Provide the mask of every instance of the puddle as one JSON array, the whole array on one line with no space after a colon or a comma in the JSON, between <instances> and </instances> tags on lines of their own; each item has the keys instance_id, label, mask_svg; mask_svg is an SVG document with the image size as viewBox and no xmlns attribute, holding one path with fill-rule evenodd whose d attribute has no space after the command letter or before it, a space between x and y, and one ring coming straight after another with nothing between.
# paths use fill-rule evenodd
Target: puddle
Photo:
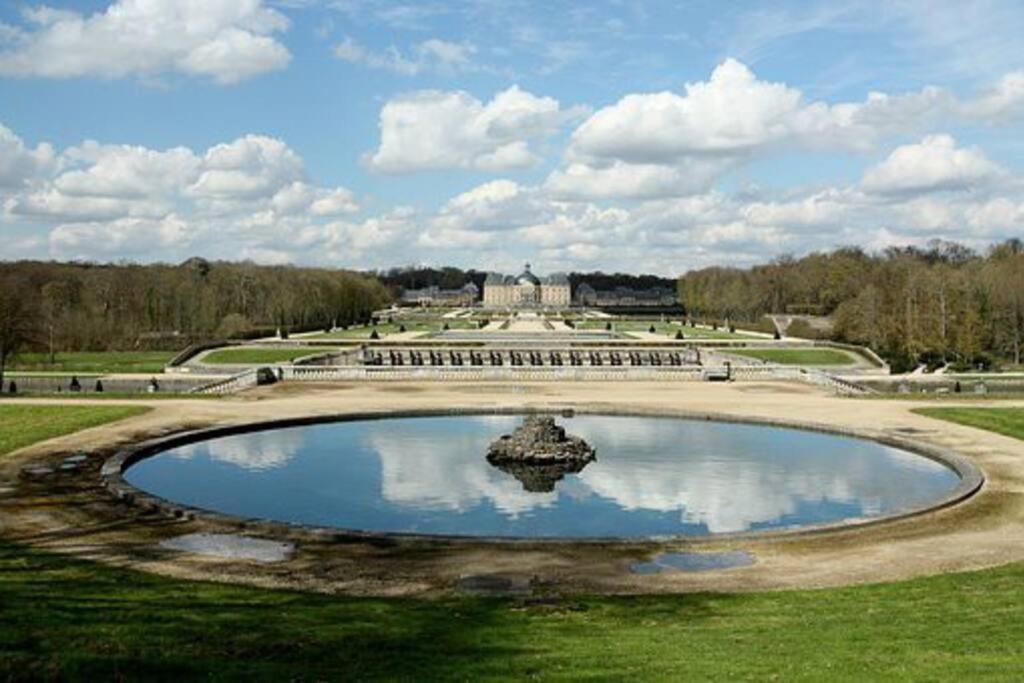
<instances>
[{"instance_id":1,"label":"puddle","mask_svg":"<svg viewBox=\"0 0 1024 683\"><path fill-rule=\"evenodd\" d=\"M192 554L227 559L249 560L268 563L279 562L289 559L295 549L293 544L243 536L224 534L195 533L181 536L161 542L161 548Z\"/></svg>"},{"instance_id":2,"label":"puddle","mask_svg":"<svg viewBox=\"0 0 1024 683\"><path fill-rule=\"evenodd\" d=\"M459 579L455 587L461 592L476 594L496 595L521 594L530 593L530 582L525 579L494 575L471 575Z\"/></svg>"},{"instance_id":3,"label":"puddle","mask_svg":"<svg viewBox=\"0 0 1024 683\"><path fill-rule=\"evenodd\" d=\"M663 553L656 556L650 561L633 563L630 567L631 572L637 574L652 574L664 572L701 572L753 565L756 559L749 553L742 551L728 551L726 552L677 552Z\"/></svg>"},{"instance_id":4,"label":"puddle","mask_svg":"<svg viewBox=\"0 0 1024 683\"><path fill-rule=\"evenodd\" d=\"M23 475L31 477L43 477L51 475L54 473L53 467L38 465L33 466L25 466L21 471Z\"/></svg>"}]
</instances>

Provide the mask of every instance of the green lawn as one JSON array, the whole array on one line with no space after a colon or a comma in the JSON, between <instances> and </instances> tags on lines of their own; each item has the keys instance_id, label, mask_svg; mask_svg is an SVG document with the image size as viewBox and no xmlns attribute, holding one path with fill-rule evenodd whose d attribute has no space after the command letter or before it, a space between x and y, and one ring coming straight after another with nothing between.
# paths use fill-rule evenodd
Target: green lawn
<instances>
[{"instance_id":1,"label":"green lawn","mask_svg":"<svg viewBox=\"0 0 1024 683\"><path fill-rule=\"evenodd\" d=\"M202 363L214 365L223 364L233 364L246 365L284 363L293 361L297 358L331 352L335 349L315 347L317 348L305 347L288 349L274 348L242 347L236 347L212 351L201 359Z\"/></svg>"},{"instance_id":2,"label":"green lawn","mask_svg":"<svg viewBox=\"0 0 1024 683\"><path fill-rule=\"evenodd\" d=\"M583 330L605 330L608 322L612 322L613 328L616 332L648 332L653 323L656 333L674 337L677 331L682 331L685 339L713 339L717 340L742 339L751 339L751 336L740 332L732 333L725 329L713 330L709 328L695 328L657 321L647 321L629 320L613 321L589 319L577 322L576 329Z\"/></svg>"},{"instance_id":3,"label":"green lawn","mask_svg":"<svg viewBox=\"0 0 1024 683\"><path fill-rule=\"evenodd\" d=\"M1024 439L1024 408L1000 407L968 408L950 407L917 408L913 412L923 415L983 429L1020 439Z\"/></svg>"},{"instance_id":4,"label":"green lawn","mask_svg":"<svg viewBox=\"0 0 1024 683\"><path fill-rule=\"evenodd\" d=\"M374 326L360 326L358 327L351 327L345 330L338 330L313 336L312 339L370 339ZM437 331L441 329L441 323L433 324L414 322L405 323L406 332L425 331ZM389 324L383 323L376 326L379 336L383 337L389 334L398 333L401 324Z\"/></svg>"},{"instance_id":5,"label":"green lawn","mask_svg":"<svg viewBox=\"0 0 1024 683\"><path fill-rule=\"evenodd\" d=\"M602 680L878 680L1022 679L1024 667L1024 565L870 586L785 592L637 597L591 597L542 600L451 598L437 600L350 598L181 581L69 559L0 541L0 679L106 680L111 679L347 680L372 679L435 680L579 679ZM35 425L49 425L69 409L48 407L30 419ZM1024 411L997 421L1023 433ZM0 414L11 420L10 406L0 406ZM25 416L12 420L24 426Z\"/></svg>"},{"instance_id":6,"label":"green lawn","mask_svg":"<svg viewBox=\"0 0 1024 683\"><path fill-rule=\"evenodd\" d=\"M24 405L0 405L0 456L34 443L143 413L151 409L146 407L130 406L46 406ZM0 603L0 614L4 611Z\"/></svg>"},{"instance_id":7,"label":"green lawn","mask_svg":"<svg viewBox=\"0 0 1024 683\"><path fill-rule=\"evenodd\" d=\"M192 400L213 401L226 399L228 395L220 394L178 393L165 391L153 393L143 392L124 392L106 391L99 393L91 391L86 393L74 393L67 391L58 394L51 392L35 393L21 390L15 395L6 394L0 395L4 400L35 399L45 398L50 399L58 398L62 401L93 401L142 400L149 401Z\"/></svg>"},{"instance_id":8,"label":"green lawn","mask_svg":"<svg viewBox=\"0 0 1024 683\"><path fill-rule=\"evenodd\" d=\"M381 338L400 332L400 328L404 325L406 332L441 332L446 323L451 330L479 329L479 321L471 319L438 319L429 321L410 321L402 323L381 323L375 327L371 326L352 327L346 330L338 330L308 337L312 339L369 339L374 328Z\"/></svg>"},{"instance_id":9,"label":"green lawn","mask_svg":"<svg viewBox=\"0 0 1024 683\"><path fill-rule=\"evenodd\" d=\"M852 365L857 361L847 352L833 349L821 348L812 349L741 349L729 350L728 353L784 365L816 365L829 366Z\"/></svg>"},{"instance_id":10,"label":"green lawn","mask_svg":"<svg viewBox=\"0 0 1024 683\"><path fill-rule=\"evenodd\" d=\"M740 331L733 333L723 329L716 330L705 328L692 328L688 326L682 328L686 338L703 339L756 339L761 337L754 336Z\"/></svg>"},{"instance_id":11,"label":"green lawn","mask_svg":"<svg viewBox=\"0 0 1024 683\"><path fill-rule=\"evenodd\" d=\"M83 373L103 374L110 373L139 373L152 374L161 372L166 364L175 356L176 352L122 352L87 352L57 353L53 364L49 364L49 353L26 353L17 355L9 369L15 371Z\"/></svg>"},{"instance_id":12,"label":"green lawn","mask_svg":"<svg viewBox=\"0 0 1024 683\"><path fill-rule=\"evenodd\" d=\"M859 680L894 678L903 680L1020 679L1024 671L1024 565L868 587L776 593L558 599L533 605L514 600L463 598L437 600L345 598L172 580L111 568L0 544L0 676L77 680L134 679L358 680L369 679L436 680L580 679L601 680L704 680L708 679Z\"/></svg>"}]
</instances>

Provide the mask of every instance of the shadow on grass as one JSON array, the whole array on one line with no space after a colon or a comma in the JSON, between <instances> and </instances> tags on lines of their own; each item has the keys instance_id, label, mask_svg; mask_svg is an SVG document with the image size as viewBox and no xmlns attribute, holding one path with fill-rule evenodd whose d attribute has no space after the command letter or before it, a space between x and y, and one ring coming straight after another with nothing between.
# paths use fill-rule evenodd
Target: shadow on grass
<instances>
[{"instance_id":1,"label":"shadow on grass","mask_svg":"<svg viewBox=\"0 0 1024 683\"><path fill-rule=\"evenodd\" d=\"M542 664L569 642L558 643L557 634L569 624L579 622L581 636L591 615L589 602L553 600L535 603L509 599L459 598L438 600L349 598L172 580L51 555L0 542L0 677L26 678L105 679L113 677L179 679L183 677L306 679L408 678L418 680L507 676L542 671ZM700 596L659 603L673 619L704 620L714 613ZM660 618L649 601L637 599L635 619ZM614 663L602 662L593 673L615 677ZM632 610L616 610L615 622L630 621Z\"/></svg>"}]
</instances>

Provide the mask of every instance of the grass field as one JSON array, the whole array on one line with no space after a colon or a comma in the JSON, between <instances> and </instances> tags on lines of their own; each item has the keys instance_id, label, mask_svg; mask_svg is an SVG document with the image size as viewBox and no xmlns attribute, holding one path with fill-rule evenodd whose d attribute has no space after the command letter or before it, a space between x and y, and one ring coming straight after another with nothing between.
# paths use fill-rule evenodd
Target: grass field
<instances>
[{"instance_id":1,"label":"grass field","mask_svg":"<svg viewBox=\"0 0 1024 683\"><path fill-rule=\"evenodd\" d=\"M310 338L319 339L369 339L374 327L370 326L360 326L316 335ZM436 325L410 322L405 324L406 332L423 331L438 331L441 327L440 323ZM400 328L400 324L381 324L376 326L378 333L381 337L398 332Z\"/></svg>"},{"instance_id":2,"label":"grass field","mask_svg":"<svg viewBox=\"0 0 1024 683\"><path fill-rule=\"evenodd\" d=\"M913 412L930 417L941 419L960 424L983 429L1019 439L1024 439L1024 408L990 407L978 408L940 407L917 408Z\"/></svg>"},{"instance_id":3,"label":"grass field","mask_svg":"<svg viewBox=\"0 0 1024 683\"><path fill-rule=\"evenodd\" d=\"M312 595L164 579L0 544L0 676L77 680L134 679L358 680L372 678L428 680L588 679L592 680L681 679L878 680L1020 679L1024 671L1024 565L870 587L760 594L588 598L531 603L502 599L367 599Z\"/></svg>"},{"instance_id":4,"label":"grass field","mask_svg":"<svg viewBox=\"0 0 1024 683\"><path fill-rule=\"evenodd\" d=\"M175 580L68 559L0 541L0 678L83 680L128 679L326 680L391 679L424 680L590 679L919 680L979 679L1020 680L1024 671L1024 565L887 584L836 589L744 594L700 594L648 597L590 597L533 601L514 599L452 598L437 600L348 598ZM1024 434L1024 413L999 416L995 425ZM32 423L49 424L68 408L47 407Z\"/></svg>"},{"instance_id":5,"label":"grass field","mask_svg":"<svg viewBox=\"0 0 1024 683\"><path fill-rule=\"evenodd\" d=\"M715 330L707 328L686 326L681 328L684 334L687 339L720 339L724 340L733 339L758 339L762 338L739 331L733 333L723 329Z\"/></svg>"},{"instance_id":6,"label":"grass field","mask_svg":"<svg viewBox=\"0 0 1024 683\"><path fill-rule=\"evenodd\" d=\"M133 406L64 406L0 405L0 456L34 443L117 420L147 412L150 408Z\"/></svg>"},{"instance_id":7,"label":"grass field","mask_svg":"<svg viewBox=\"0 0 1024 683\"><path fill-rule=\"evenodd\" d=\"M313 339L369 339L373 329L377 330L379 336L383 338L388 335L399 333L403 324L406 332L428 332L439 333L446 323L451 330L468 329L478 329L480 323L476 320L456 319L445 320L439 319L431 321L410 321L402 323L383 323L376 326L368 326L356 327L312 336Z\"/></svg>"},{"instance_id":8,"label":"grass field","mask_svg":"<svg viewBox=\"0 0 1024 683\"><path fill-rule=\"evenodd\" d=\"M16 356L9 369L15 371L40 372L90 373L97 374L120 373L139 373L152 374L161 372L166 364L175 356L175 352L89 352L57 353L53 364L49 364L49 353L27 353Z\"/></svg>"},{"instance_id":9,"label":"grass field","mask_svg":"<svg viewBox=\"0 0 1024 683\"><path fill-rule=\"evenodd\" d=\"M613 329L618 332L648 332L652 324L655 328L655 333L673 337L677 331L682 331L685 339L747 339L754 338L741 332L732 333L725 329L715 330L704 328L695 328L657 321L645 321L629 320L617 321L595 320L584 320L576 323L576 329L585 330L605 330L608 322L612 322Z\"/></svg>"},{"instance_id":10,"label":"grass field","mask_svg":"<svg viewBox=\"0 0 1024 683\"><path fill-rule=\"evenodd\" d=\"M152 393L144 392L125 392L105 391L101 393L94 392L82 393L63 392L59 394L49 392L37 393L26 391L19 391L17 395L4 394L0 397L6 400L33 399L45 398L49 399L58 398L63 401L106 401L129 400L138 401L201 400L205 401L225 399L228 395L216 394L161 392Z\"/></svg>"},{"instance_id":11,"label":"grass field","mask_svg":"<svg viewBox=\"0 0 1024 683\"><path fill-rule=\"evenodd\" d=\"M297 358L330 352L335 349L303 347L290 349L246 347L236 347L212 351L201 359L202 363L214 365L223 364L237 364L242 365L284 363L291 362Z\"/></svg>"},{"instance_id":12,"label":"grass field","mask_svg":"<svg viewBox=\"0 0 1024 683\"><path fill-rule=\"evenodd\" d=\"M852 365L857 362L849 353L835 349L819 348L812 349L742 349L730 350L729 353L773 363L788 365L813 365L831 366Z\"/></svg>"}]
</instances>

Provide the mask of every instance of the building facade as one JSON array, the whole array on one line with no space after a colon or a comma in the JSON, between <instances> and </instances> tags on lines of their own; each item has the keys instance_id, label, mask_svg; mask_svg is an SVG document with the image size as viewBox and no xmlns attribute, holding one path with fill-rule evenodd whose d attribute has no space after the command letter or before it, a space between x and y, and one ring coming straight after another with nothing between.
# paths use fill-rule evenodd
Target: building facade
<instances>
[{"instance_id":1,"label":"building facade","mask_svg":"<svg viewBox=\"0 0 1024 683\"><path fill-rule=\"evenodd\" d=\"M450 307L470 307L476 304L479 297L479 290L475 284L470 283L459 289L440 289L437 285L421 289L414 289L406 290L402 293L401 302L407 305L417 305L425 307L437 306Z\"/></svg>"},{"instance_id":2,"label":"building facade","mask_svg":"<svg viewBox=\"0 0 1024 683\"><path fill-rule=\"evenodd\" d=\"M576 297L576 302L578 306L601 308L670 308L679 304L676 292L671 289L662 287L640 290L623 287L618 287L612 290L599 291L584 283L577 288Z\"/></svg>"},{"instance_id":3,"label":"building facade","mask_svg":"<svg viewBox=\"0 0 1024 683\"><path fill-rule=\"evenodd\" d=\"M530 265L526 264L524 271L519 275L514 277L497 273L489 273L484 284L483 302L485 307L528 308L559 307L568 307L571 303L571 295L569 279L565 274L554 274L541 279L531 272Z\"/></svg>"}]
</instances>

